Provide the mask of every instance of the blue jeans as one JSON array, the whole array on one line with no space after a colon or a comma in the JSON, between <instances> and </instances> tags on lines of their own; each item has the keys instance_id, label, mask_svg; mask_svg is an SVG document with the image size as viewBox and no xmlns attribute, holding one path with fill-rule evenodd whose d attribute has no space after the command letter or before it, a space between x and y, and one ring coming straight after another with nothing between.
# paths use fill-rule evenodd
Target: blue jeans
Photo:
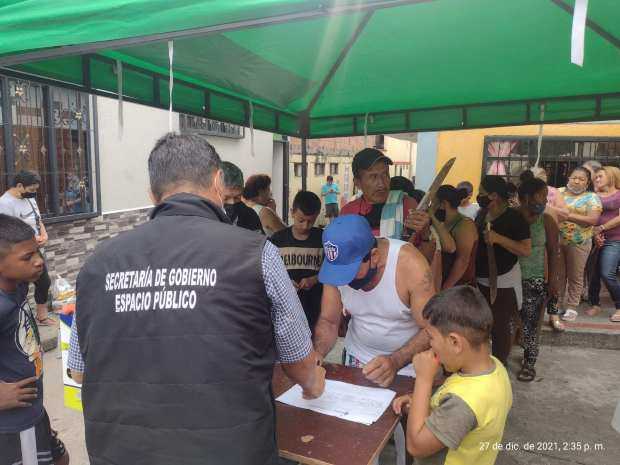
<instances>
[{"instance_id":1,"label":"blue jeans","mask_svg":"<svg viewBox=\"0 0 620 465\"><path fill-rule=\"evenodd\" d=\"M600 288L600 280L601 278L609 292L614 302L616 310L620 309L620 283L617 277L617 272L620 261L620 241L606 241L600 251L598 262L598 266L594 267L594 273L590 282L589 295L590 304L600 306L599 294Z\"/></svg>"}]
</instances>

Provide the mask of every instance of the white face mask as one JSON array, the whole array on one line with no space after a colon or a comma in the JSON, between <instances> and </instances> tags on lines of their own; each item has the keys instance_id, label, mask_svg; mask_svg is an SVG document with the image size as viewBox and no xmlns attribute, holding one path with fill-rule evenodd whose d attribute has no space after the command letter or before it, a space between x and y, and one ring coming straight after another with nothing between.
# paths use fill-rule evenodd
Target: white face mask
<instances>
[{"instance_id":1,"label":"white face mask","mask_svg":"<svg viewBox=\"0 0 620 465\"><path fill-rule=\"evenodd\" d=\"M584 187L578 187L572 186L569 184L568 186L567 184L567 188L572 194L577 195L579 195L585 192L586 188Z\"/></svg>"}]
</instances>

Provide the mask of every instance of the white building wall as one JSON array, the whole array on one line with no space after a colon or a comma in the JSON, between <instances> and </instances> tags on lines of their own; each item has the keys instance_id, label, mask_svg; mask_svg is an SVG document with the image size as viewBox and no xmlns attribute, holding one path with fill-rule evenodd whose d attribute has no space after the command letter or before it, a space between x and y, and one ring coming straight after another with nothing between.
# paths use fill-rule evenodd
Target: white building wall
<instances>
[{"instance_id":1,"label":"white building wall","mask_svg":"<svg viewBox=\"0 0 620 465\"><path fill-rule=\"evenodd\" d=\"M118 103L115 99L96 97L97 102L100 169L102 213L106 213L114 211L144 208L152 205L149 195L149 187L147 167L148 156L156 141L168 131L168 111L125 102L123 104L123 132L121 137L119 133L118 112ZM175 114L173 120L173 130L178 131L179 125L178 115Z\"/></svg>"},{"instance_id":2,"label":"white building wall","mask_svg":"<svg viewBox=\"0 0 620 465\"><path fill-rule=\"evenodd\" d=\"M123 102L123 118L124 124L122 137L119 137L118 110L118 103L115 99L96 97L97 103L102 213L148 207L152 205L149 195L149 187L147 167L148 156L156 141L168 131L168 111L131 103ZM240 167L246 178L251 175L261 173L270 175L273 179L274 157L274 149L273 134L256 130L254 134L255 157L251 153L251 141L249 129L245 128L245 138L237 139L211 136L207 137L223 160L231 161ZM281 209L281 173L279 184L274 181L273 189L275 198ZM173 131L179 131L179 121L178 114L173 114Z\"/></svg>"},{"instance_id":3,"label":"white building wall","mask_svg":"<svg viewBox=\"0 0 620 465\"><path fill-rule=\"evenodd\" d=\"M277 213L280 218L284 218L283 205L283 192L284 188L283 181L283 168L284 148L284 144L280 142L274 142L273 145L272 170L272 189L273 197L276 201Z\"/></svg>"}]
</instances>

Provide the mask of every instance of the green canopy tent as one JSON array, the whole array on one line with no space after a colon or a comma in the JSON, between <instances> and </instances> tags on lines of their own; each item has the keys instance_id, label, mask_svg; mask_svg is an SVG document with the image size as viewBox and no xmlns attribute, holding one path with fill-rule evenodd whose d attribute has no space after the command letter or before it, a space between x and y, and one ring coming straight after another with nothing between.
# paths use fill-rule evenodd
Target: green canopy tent
<instances>
[{"instance_id":1,"label":"green canopy tent","mask_svg":"<svg viewBox=\"0 0 620 465\"><path fill-rule=\"evenodd\" d=\"M616 0L589 0L583 68L571 63L571 29L578 0L92 0L8 0L0 3L0 73L29 77L99 95L119 97L124 100L248 126L304 139L369 134L381 134L539 123L543 113L545 123L620 119L620 2ZM302 187L306 184L305 142L302 146ZM170 68L175 82L170 93Z\"/></svg>"},{"instance_id":2,"label":"green canopy tent","mask_svg":"<svg viewBox=\"0 0 620 465\"><path fill-rule=\"evenodd\" d=\"M538 123L541 104L545 104L545 122L592 121L620 118L620 3L616 0L590 0L583 68L570 63L574 0L163 0L10 0L0 3L0 73L32 75L94 94L116 96L121 81L124 100L165 108L169 108L169 41L173 41L174 84L171 105L176 111L212 118L288 135L309 138L467 128Z\"/></svg>"}]
</instances>

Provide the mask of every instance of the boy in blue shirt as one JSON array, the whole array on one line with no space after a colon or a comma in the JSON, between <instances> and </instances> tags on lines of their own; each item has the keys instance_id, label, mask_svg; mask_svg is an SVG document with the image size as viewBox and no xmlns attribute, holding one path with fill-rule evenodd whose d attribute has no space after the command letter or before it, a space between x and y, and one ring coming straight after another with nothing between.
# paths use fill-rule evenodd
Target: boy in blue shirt
<instances>
[{"instance_id":1,"label":"boy in blue shirt","mask_svg":"<svg viewBox=\"0 0 620 465\"><path fill-rule=\"evenodd\" d=\"M36 281L43 272L44 265L33 229L26 223L15 217L0 214L0 382L3 386L2 393L5 398L0 409L0 463L30 465L68 464L69 458L62 444L51 429L49 419L43 406L42 357L43 353L34 314L28 302L28 283Z\"/></svg>"}]
</instances>

